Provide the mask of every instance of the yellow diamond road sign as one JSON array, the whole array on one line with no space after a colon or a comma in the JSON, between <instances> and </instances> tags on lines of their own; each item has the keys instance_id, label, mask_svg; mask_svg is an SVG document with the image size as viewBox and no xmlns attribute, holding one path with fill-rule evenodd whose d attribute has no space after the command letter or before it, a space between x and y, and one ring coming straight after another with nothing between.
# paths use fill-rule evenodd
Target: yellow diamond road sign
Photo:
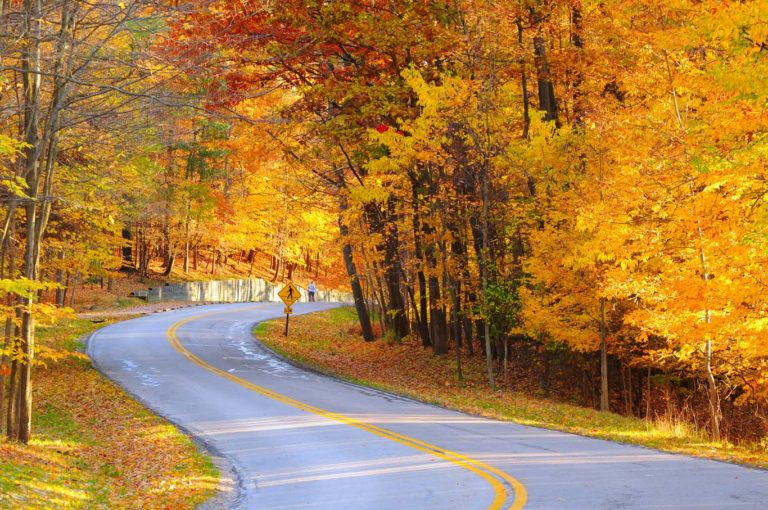
<instances>
[{"instance_id":1,"label":"yellow diamond road sign","mask_svg":"<svg viewBox=\"0 0 768 510\"><path fill-rule=\"evenodd\" d=\"M300 299L301 295L298 289L290 281L286 285L278 294L287 307L289 307L295 302Z\"/></svg>"}]
</instances>

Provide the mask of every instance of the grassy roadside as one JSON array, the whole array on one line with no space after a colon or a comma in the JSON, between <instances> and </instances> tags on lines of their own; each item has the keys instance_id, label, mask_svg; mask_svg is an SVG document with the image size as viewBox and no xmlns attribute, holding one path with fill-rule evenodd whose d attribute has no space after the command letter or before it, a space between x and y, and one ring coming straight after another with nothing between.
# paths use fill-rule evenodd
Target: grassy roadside
<instances>
[{"instance_id":1,"label":"grassy roadside","mask_svg":"<svg viewBox=\"0 0 768 510\"><path fill-rule=\"evenodd\" d=\"M209 459L199 451L192 441L167 422L151 413L95 370L82 353L82 343L78 339L104 325L81 319L70 319L52 327L43 327L38 330L38 341L42 346L68 351L68 355L35 370L33 392L33 441L27 446L0 441L0 508L67 509L71 508L180 509L193 508L213 495L218 481L218 471Z\"/></svg>"},{"instance_id":2,"label":"grassy roadside","mask_svg":"<svg viewBox=\"0 0 768 510\"><path fill-rule=\"evenodd\" d=\"M456 382L454 361L451 356L437 357L406 340L397 344L388 344L384 341L364 343L355 332L357 321L352 309L345 308L291 318L291 336L284 338L281 320L259 324L253 333L268 346L284 356L340 378L449 408L489 417L680 453L768 468L768 445L713 443L702 437L685 424L647 421L507 391L491 392L486 385L482 359L466 360L463 367L465 378L464 385Z\"/></svg>"}]
</instances>

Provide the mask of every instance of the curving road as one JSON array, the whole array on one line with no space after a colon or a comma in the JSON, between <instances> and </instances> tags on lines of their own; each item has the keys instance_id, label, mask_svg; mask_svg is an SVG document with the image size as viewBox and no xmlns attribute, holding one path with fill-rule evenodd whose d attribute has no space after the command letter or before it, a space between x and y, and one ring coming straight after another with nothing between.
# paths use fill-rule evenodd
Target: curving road
<instances>
[{"instance_id":1,"label":"curving road","mask_svg":"<svg viewBox=\"0 0 768 510\"><path fill-rule=\"evenodd\" d=\"M226 457L238 472L240 487L235 509L499 509L768 509L768 472L718 462L702 460L520 425L478 418L331 379L293 366L276 357L251 337L253 323L282 315L283 304L272 303L201 306L143 317L106 327L90 337L87 351L97 368L163 416L180 425ZM306 313L334 306L326 303L299 303L294 306L295 313Z\"/></svg>"}]
</instances>

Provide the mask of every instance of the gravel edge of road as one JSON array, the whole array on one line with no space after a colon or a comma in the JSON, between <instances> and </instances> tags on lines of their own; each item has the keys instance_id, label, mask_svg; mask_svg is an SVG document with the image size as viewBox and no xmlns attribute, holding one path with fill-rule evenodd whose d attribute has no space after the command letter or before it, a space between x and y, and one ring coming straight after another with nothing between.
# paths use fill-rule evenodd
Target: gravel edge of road
<instances>
[{"instance_id":1,"label":"gravel edge of road","mask_svg":"<svg viewBox=\"0 0 768 510\"><path fill-rule=\"evenodd\" d=\"M199 306L203 306L219 303L205 302L186 302L176 301L174 302L168 302L150 303L124 308L110 308L94 311L84 311L76 313L76 316L81 319L96 320L102 319L103 320L124 318L129 321L131 317L148 315L181 309Z\"/></svg>"},{"instance_id":2,"label":"gravel edge of road","mask_svg":"<svg viewBox=\"0 0 768 510\"><path fill-rule=\"evenodd\" d=\"M203 452L210 457L213 463L219 471L220 475L219 481L214 494L211 498L198 506L196 510L225 510L233 508L239 503L244 492L244 483L239 471L233 462L224 455L214 446L197 437L194 433L165 414L156 409L143 399L134 393L119 385L106 375L99 365L91 355L92 337L97 334L98 330L87 335L84 341L84 352L88 357L92 367L113 384L117 385L120 389L153 413L170 423L185 435Z\"/></svg>"}]
</instances>

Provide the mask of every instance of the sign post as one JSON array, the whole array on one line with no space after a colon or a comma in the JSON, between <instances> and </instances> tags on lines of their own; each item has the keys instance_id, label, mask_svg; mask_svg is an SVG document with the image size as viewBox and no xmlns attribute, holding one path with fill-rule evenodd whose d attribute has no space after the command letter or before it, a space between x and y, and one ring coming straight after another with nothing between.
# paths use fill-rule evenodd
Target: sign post
<instances>
[{"instance_id":1,"label":"sign post","mask_svg":"<svg viewBox=\"0 0 768 510\"><path fill-rule=\"evenodd\" d=\"M292 312L292 308L290 306L286 306L284 310L285 315L286 313L285 331L284 335L288 337L288 326L289 316Z\"/></svg>"},{"instance_id":2,"label":"sign post","mask_svg":"<svg viewBox=\"0 0 768 510\"><path fill-rule=\"evenodd\" d=\"M284 335L288 336L289 317L292 312L292 304L299 300L301 296L299 290L294 286L292 282L288 282L284 288L278 293L279 296L285 304L284 313L286 314L285 331Z\"/></svg>"}]
</instances>

